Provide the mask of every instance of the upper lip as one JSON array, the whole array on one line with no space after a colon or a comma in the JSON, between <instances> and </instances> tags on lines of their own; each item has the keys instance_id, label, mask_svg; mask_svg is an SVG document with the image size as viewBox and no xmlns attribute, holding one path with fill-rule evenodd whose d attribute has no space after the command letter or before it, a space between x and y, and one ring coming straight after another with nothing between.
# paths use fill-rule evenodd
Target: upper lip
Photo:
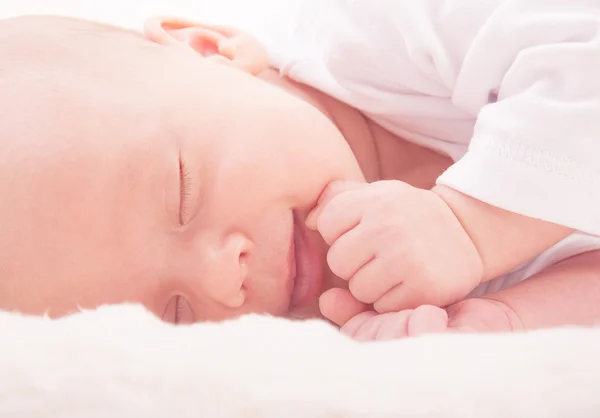
<instances>
[{"instance_id":1,"label":"upper lip","mask_svg":"<svg viewBox=\"0 0 600 418\"><path fill-rule=\"evenodd\" d=\"M320 289L320 276L321 270L318 265L314 264L319 262L313 253L314 246L312 245L301 220L297 213L294 213L294 223L293 227L291 252L292 256L290 259L291 283L292 287L290 295L290 308L299 307L306 303L318 285Z\"/></svg>"},{"instance_id":2,"label":"upper lip","mask_svg":"<svg viewBox=\"0 0 600 418\"><path fill-rule=\"evenodd\" d=\"M296 264L297 260L297 247L296 243L297 227L297 215L295 211L293 213L293 220L291 229L289 250L287 262L288 266L289 284L290 288L289 289L290 304L294 294L295 284L297 273L297 268Z\"/></svg>"},{"instance_id":3,"label":"upper lip","mask_svg":"<svg viewBox=\"0 0 600 418\"><path fill-rule=\"evenodd\" d=\"M287 262L288 266L288 271L290 290L289 288L290 295L290 299L293 297L295 281L296 281L297 271L296 263L297 255L296 234L297 230L296 221L296 215L294 214L290 238L290 243Z\"/></svg>"}]
</instances>

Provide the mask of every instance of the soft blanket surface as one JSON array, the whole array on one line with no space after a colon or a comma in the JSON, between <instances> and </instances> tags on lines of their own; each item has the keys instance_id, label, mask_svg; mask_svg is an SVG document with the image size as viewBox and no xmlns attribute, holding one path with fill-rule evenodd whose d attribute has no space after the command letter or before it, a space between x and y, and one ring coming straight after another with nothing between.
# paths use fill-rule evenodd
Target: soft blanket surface
<instances>
[{"instance_id":1,"label":"soft blanket surface","mask_svg":"<svg viewBox=\"0 0 600 418\"><path fill-rule=\"evenodd\" d=\"M357 417L536 418L600 418L600 329L569 328L508 335L439 335L385 343L359 344L340 335L335 329L319 321L297 322L254 315L220 324L203 324L177 328L164 324L138 306L115 306L79 314L55 321L0 312L0 417L57 418L131 417L310 418ZM194 19L244 26L268 12L270 0L182 0L142 1L112 0L22 0L0 4L0 18L23 14L60 14L98 20L139 29L145 17L152 14L172 14Z\"/></svg>"},{"instance_id":2,"label":"soft blanket surface","mask_svg":"<svg viewBox=\"0 0 600 418\"><path fill-rule=\"evenodd\" d=\"M507 335L439 335L381 343L357 343L339 334L336 329L320 321L294 322L270 317L250 316L219 324L199 324L188 327L174 327L163 323L140 307L124 305L104 308L53 321L41 318L29 318L5 313L0 315L3 342L0 346L0 416L37 418L80 417L220 417L224 418L397 417L474 417L482 418L541 417L547 418L562 417L594 418L600 416L600 330L566 329Z\"/></svg>"}]
</instances>

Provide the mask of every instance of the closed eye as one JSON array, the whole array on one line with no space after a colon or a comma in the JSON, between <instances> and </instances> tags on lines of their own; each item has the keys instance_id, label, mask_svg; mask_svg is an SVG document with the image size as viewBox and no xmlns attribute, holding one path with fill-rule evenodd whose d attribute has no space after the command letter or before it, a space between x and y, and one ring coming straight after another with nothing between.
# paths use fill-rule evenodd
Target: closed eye
<instances>
[{"instance_id":1,"label":"closed eye","mask_svg":"<svg viewBox=\"0 0 600 418\"><path fill-rule=\"evenodd\" d=\"M180 187L180 197L179 220L179 224L184 226L189 217L190 196L192 184L190 171L187 168L182 158L180 156L179 163Z\"/></svg>"},{"instance_id":2,"label":"closed eye","mask_svg":"<svg viewBox=\"0 0 600 418\"><path fill-rule=\"evenodd\" d=\"M196 322L196 315L189 301L183 295L175 295L171 297L166 306L162 316L163 321L177 325L184 324L191 324Z\"/></svg>"},{"instance_id":3,"label":"closed eye","mask_svg":"<svg viewBox=\"0 0 600 418\"><path fill-rule=\"evenodd\" d=\"M178 295L180 296L176 296L175 317L174 323L178 325L185 324L191 324L197 321L193 310L188 300L182 296Z\"/></svg>"}]
</instances>

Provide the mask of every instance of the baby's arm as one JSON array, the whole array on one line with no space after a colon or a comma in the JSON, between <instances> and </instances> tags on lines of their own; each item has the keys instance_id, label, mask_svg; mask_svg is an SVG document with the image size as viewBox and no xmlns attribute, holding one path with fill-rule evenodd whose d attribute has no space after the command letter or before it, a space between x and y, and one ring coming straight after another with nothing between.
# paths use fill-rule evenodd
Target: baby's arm
<instances>
[{"instance_id":1,"label":"baby's arm","mask_svg":"<svg viewBox=\"0 0 600 418\"><path fill-rule=\"evenodd\" d=\"M485 296L483 300L501 304L504 308L513 313L518 322L510 323L514 327L527 330L568 325L590 326L600 324L600 306L598 302L600 298L600 251L594 251L570 258L552 267L513 287ZM472 315L464 312L464 320L468 322ZM452 317L452 308L448 312ZM459 317L461 312L456 312Z\"/></svg>"},{"instance_id":2,"label":"baby's arm","mask_svg":"<svg viewBox=\"0 0 600 418\"><path fill-rule=\"evenodd\" d=\"M445 186L437 186L432 190L443 199L453 212L471 239L478 251L483 267L482 282L498 277L510 271L530 259L538 255L572 233L573 231L566 227L513 213L485 203Z\"/></svg>"},{"instance_id":3,"label":"baby's arm","mask_svg":"<svg viewBox=\"0 0 600 418\"><path fill-rule=\"evenodd\" d=\"M594 251L570 258L514 286L480 298L466 299L447 308L449 329L480 332L499 332L521 330L529 330L570 325L591 326L600 324L600 262L600 251Z\"/></svg>"}]
</instances>

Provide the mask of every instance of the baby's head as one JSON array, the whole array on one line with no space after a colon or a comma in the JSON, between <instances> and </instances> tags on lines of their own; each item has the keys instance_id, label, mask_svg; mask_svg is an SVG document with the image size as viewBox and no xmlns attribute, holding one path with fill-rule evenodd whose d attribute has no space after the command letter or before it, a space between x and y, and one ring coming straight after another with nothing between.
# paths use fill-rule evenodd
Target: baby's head
<instances>
[{"instance_id":1,"label":"baby's head","mask_svg":"<svg viewBox=\"0 0 600 418\"><path fill-rule=\"evenodd\" d=\"M265 80L268 75L266 54L254 39L239 32L167 19L149 21L144 35L89 22L55 17L21 17L0 22L0 106L2 117L0 125L0 309L57 316L110 303L139 302L168 321L218 320L249 312L291 315L310 312L317 295L325 248L316 235L304 228L304 219L326 184L335 179L360 179L360 170L343 136L323 113L287 90ZM298 254L298 277L294 280L294 252Z\"/></svg>"}]
</instances>

